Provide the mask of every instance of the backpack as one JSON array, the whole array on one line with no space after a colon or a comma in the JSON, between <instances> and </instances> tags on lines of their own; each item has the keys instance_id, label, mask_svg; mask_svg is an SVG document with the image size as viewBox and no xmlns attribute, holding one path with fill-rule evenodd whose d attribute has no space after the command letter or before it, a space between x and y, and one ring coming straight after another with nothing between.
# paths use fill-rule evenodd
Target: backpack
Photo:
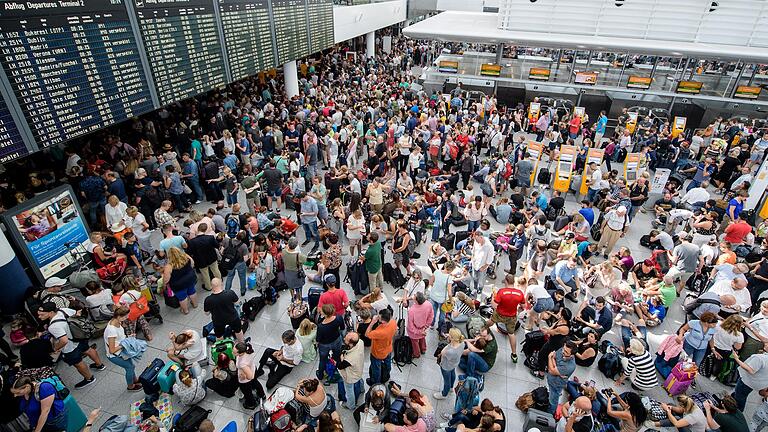
<instances>
[{"instance_id":1,"label":"backpack","mask_svg":"<svg viewBox=\"0 0 768 432\"><path fill-rule=\"evenodd\" d=\"M70 332L73 341L86 341L94 337L97 331L96 326L91 321L84 317L74 316L67 316L64 312L65 318L61 319L52 320L51 324L58 322L67 322Z\"/></svg>"},{"instance_id":2,"label":"backpack","mask_svg":"<svg viewBox=\"0 0 768 432\"><path fill-rule=\"evenodd\" d=\"M207 418L211 411L198 406L192 406L181 415L173 426L173 432L197 432L200 425Z\"/></svg>"},{"instance_id":3,"label":"backpack","mask_svg":"<svg viewBox=\"0 0 768 432\"><path fill-rule=\"evenodd\" d=\"M475 316L470 316L467 322L466 326L467 334L468 338L473 338L477 337L485 325L485 321L482 317L478 315L473 315Z\"/></svg>"},{"instance_id":4,"label":"backpack","mask_svg":"<svg viewBox=\"0 0 768 432\"><path fill-rule=\"evenodd\" d=\"M285 408L281 408L271 414L269 419L270 427L271 432L282 432L289 431L293 429L293 423L289 412Z\"/></svg>"},{"instance_id":5,"label":"backpack","mask_svg":"<svg viewBox=\"0 0 768 432\"><path fill-rule=\"evenodd\" d=\"M232 239L236 237L237 233L240 231L240 227L239 216L231 214L227 216L226 225L226 233L228 237Z\"/></svg>"},{"instance_id":6,"label":"backpack","mask_svg":"<svg viewBox=\"0 0 768 432\"><path fill-rule=\"evenodd\" d=\"M450 159L455 160L457 160L459 152L459 148L458 147L455 143L451 143L450 145L449 143L449 155Z\"/></svg>"},{"instance_id":7,"label":"backpack","mask_svg":"<svg viewBox=\"0 0 768 432\"><path fill-rule=\"evenodd\" d=\"M406 403L405 398L401 397L397 397L391 402L388 417L388 422L399 426L403 426L403 416L405 412L406 408Z\"/></svg>"},{"instance_id":8,"label":"backpack","mask_svg":"<svg viewBox=\"0 0 768 432\"><path fill-rule=\"evenodd\" d=\"M716 299L703 299L697 296L694 301L688 302L684 302L684 309L687 314L692 314L694 310L698 308L701 304L714 304L721 307L721 302Z\"/></svg>"},{"instance_id":9,"label":"backpack","mask_svg":"<svg viewBox=\"0 0 768 432\"><path fill-rule=\"evenodd\" d=\"M605 352L598 362L598 369L608 378L613 380L623 372L623 369L618 351L613 345L609 343L605 347Z\"/></svg>"},{"instance_id":10,"label":"backpack","mask_svg":"<svg viewBox=\"0 0 768 432\"><path fill-rule=\"evenodd\" d=\"M533 404L532 408L538 410L547 411L549 408L549 393L547 387L536 387L531 393Z\"/></svg>"},{"instance_id":11,"label":"backpack","mask_svg":"<svg viewBox=\"0 0 768 432\"><path fill-rule=\"evenodd\" d=\"M513 167L511 163L510 162L506 162L504 172L503 170L502 176L505 180L508 179L512 176L513 172Z\"/></svg>"},{"instance_id":12,"label":"backpack","mask_svg":"<svg viewBox=\"0 0 768 432\"><path fill-rule=\"evenodd\" d=\"M230 271L234 269L236 264L239 262L238 251L240 245L235 245L234 240L230 239L229 243L222 253L222 257L219 266L221 270Z\"/></svg>"},{"instance_id":13,"label":"backpack","mask_svg":"<svg viewBox=\"0 0 768 432\"><path fill-rule=\"evenodd\" d=\"M394 353L393 360L399 369L403 366L409 364L413 364L413 349L410 337L405 334L405 320L401 318L398 321L398 331L393 343L393 349Z\"/></svg>"}]
</instances>

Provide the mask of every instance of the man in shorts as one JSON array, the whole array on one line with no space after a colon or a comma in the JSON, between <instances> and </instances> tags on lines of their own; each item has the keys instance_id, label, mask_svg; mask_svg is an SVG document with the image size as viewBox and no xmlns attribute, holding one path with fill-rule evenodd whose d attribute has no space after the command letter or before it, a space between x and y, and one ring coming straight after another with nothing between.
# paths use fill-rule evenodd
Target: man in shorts
<instances>
[{"instance_id":1,"label":"man in shorts","mask_svg":"<svg viewBox=\"0 0 768 432\"><path fill-rule=\"evenodd\" d=\"M67 308L58 308L54 302L44 302L37 311L38 318L42 321L48 321L48 331L54 339L53 344L54 353L61 353L61 358L67 365L75 367L84 379L73 386L78 389L83 388L93 383L95 379L90 369L102 371L106 368L95 349L89 345L87 340L73 340L68 318L75 315L77 311ZM84 354L94 362L87 366L83 360Z\"/></svg>"},{"instance_id":2,"label":"man in shorts","mask_svg":"<svg viewBox=\"0 0 768 432\"><path fill-rule=\"evenodd\" d=\"M514 276L507 275L505 281L510 286L499 289L493 298L492 303L494 311L489 323L494 323L501 332L506 334L509 340L511 352L511 359L516 364L518 357L516 353L516 339L515 332L518 321L517 315L518 311L525 303L525 296L523 292L514 286ZM498 324L502 324L504 328L500 329Z\"/></svg>"},{"instance_id":3,"label":"man in shorts","mask_svg":"<svg viewBox=\"0 0 768 432\"><path fill-rule=\"evenodd\" d=\"M281 172L277 169L274 162L270 162L268 169L264 170L264 177L267 183L267 199L268 203L267 206L271 212L272 210L272 203L273 199L277 199L277 208L279 209L282 204L283 176Z\"/></svg>"},{"instance_id":4,"label":"man in shorts","mask_svg":"<svg viewBox=\"0 0 768 432\"><path fill-rule=\"evenodd\" d=\"M700 247L690 242L690 235L684 231L678 234L678 238L681 242L672 250L671 259L671 266L667 274L676 283L678 295L682 291L689 277L693 275L702 264L701 253Z\"/></svg>"},{"instance_id":5,"label":"man in shorts","mask_svg":"<svg viewBox=\"0 0 768 432\"><path fill-rule=\"evenodd\" d=\"M222 339L228 326L230 331L236 338L239 342L243 341L242 324L238 313L235 306L239 299L236 293L231 290L223 290L222 280L214 277L211 281L211 293L204 301L203 309L206 314L210 314L214 328L214 333L218 339Z\"/></svg>"}]
</instances>

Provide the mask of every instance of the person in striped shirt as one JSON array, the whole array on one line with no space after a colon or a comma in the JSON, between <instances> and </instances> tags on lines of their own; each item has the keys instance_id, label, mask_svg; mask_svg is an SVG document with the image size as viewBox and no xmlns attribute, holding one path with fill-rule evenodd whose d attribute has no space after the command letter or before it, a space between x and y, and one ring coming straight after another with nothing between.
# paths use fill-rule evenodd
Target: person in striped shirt
<instances>
[{"instance_id":1,"label":"person in striped shirt","mask_svg":"<svg viewBox=\"0 0 768 432\"><path fill-rule=\"evenodd\" d=\"M640 339L634 338L630 340L628 352L627 365L623 374L617 378L615 382L616 386L620 386L626 378L630 378L632 387L637 390L647 390L658 386L658 381L653 359L643 343Z\"/></svg>"}]
</instances>

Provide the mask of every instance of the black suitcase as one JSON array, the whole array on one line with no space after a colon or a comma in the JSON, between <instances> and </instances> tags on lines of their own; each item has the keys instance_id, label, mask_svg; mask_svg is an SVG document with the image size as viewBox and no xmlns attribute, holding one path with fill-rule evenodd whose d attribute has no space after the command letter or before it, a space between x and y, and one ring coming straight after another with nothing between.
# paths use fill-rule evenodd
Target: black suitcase
<instances>
[{"instance_id":1,"label":"black suitcase","mask_svg":"<svg viewBox=\"0 0 768 432\"><path fill-rule=\"evenodd\" d=\"M446 250L450 251L454 248L456 236L455 234L449 234L439 239L440 243Z\"/></svg>"},{"instance_id":2,"label":"black suitcase","mask_svg":"<svg viewBox=\"0 0 768 432\"><path fill-rule=\"evenodd\" d=\"M542 168L539 172L537 178L538 183L541 184L545 185L549 185L549 184L551 180L551 174L548 168Z\"/></svg>"},{"instance_id":3,"label":"black suitcase","mask_svg":"<svg viewBox=\"0 0 768 432\"><path fill-rule=\"evenodd\" d=\"M192 406L184 412L177 420L173 428L173 432L197 432L200 425L207 418L211 411L198 406Z\"/></svg>"},{"instance_id":4,"label":"black suitcase","mask_svg":"<svg viewBox=\"0 0 768 432\"><path fill-rule=\"evenodd\" d=\"M321 287L310 287L308 293L307 298L308 308L310 316L315 316L315 310L319 303L320 297L324 291Z\"/></svg>"},{"instance_id":5,"label":"black suitcase","mask_svg":"<svg viewBox=\"0 0 768 432\"><path fill-rule=\"evenodd\" d=\"M160 390L160 387L157 379L160 372L165 365L164 361L156 357L145 370L141 374L139 377L139 382L141 383L144 393L147 395L159 394Z\"/></svg>"},{"instance_id":6,"label":"black suitcase","mask_svg":"<svg viewBox=\"0 0 768 432\"><path fill-rule=\"evenodd\" d=\"M459 216L461 217L451 217L451 221L452 225L459 227L464 226L466 226L468 223L467 219L463 216Z\"/></svg>"},{"instance_id":7,"label":"black suitcase","mask_svg":"<svg viewBox=\"0 0 768 432\"><path fill-rule=\"evenodd\" d=\"M243 317L249 321L254 321L259 312L263 309L266 304L264 296L257 296L250 299L243 304L242 309L242 313Z\"/></svg>"},{"instance_id":8,"label":"black suitcase","mask_svg":"<svg viewBox=\"0 0 768 432\"><path fill-rule=\"evenodd\" d=\"M468 231L459 231L455 233L455 240L454 247L463 241L469 238L470 234Z\"/></svg>"}]
</instances>

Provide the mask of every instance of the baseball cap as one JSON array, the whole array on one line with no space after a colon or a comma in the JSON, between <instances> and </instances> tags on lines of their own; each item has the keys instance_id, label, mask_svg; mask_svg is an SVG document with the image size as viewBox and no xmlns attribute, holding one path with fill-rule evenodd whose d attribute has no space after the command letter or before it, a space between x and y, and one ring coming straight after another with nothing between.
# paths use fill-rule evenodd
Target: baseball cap
<instances>
[{"instance_id":1,"label":"baseball cap","mask_svg":"<svg viewBox=\"0 0 768 432\"><path fill-rule=\"evenodd\" d=\"M335 285L337 282L335 275L331 274L328 274L324 276L324 283L328 285Z\"/></svg>"},{"instance_id":2,"label":"baseball cap","mask_svg":"<svg viewBox=\"0 0 768 432\"><path fill-rule=\"evenodd\" d=\"M54 312L58 310L58 306L53 302L44 302L39 306L38 311L45 312Z\"/></svg>"},{"instance_id":3,"label":"baseball cap","mask_svg":"<svg viewBox=\"0 0 768 432\"><path fill-rule=\"evenodd\" d=\"M55 276L50 278L46 281L45 286L47 288L49 288L57 286L61 286L66 285L67 281L61 278Z\"/></svg>"}]
</instances>

